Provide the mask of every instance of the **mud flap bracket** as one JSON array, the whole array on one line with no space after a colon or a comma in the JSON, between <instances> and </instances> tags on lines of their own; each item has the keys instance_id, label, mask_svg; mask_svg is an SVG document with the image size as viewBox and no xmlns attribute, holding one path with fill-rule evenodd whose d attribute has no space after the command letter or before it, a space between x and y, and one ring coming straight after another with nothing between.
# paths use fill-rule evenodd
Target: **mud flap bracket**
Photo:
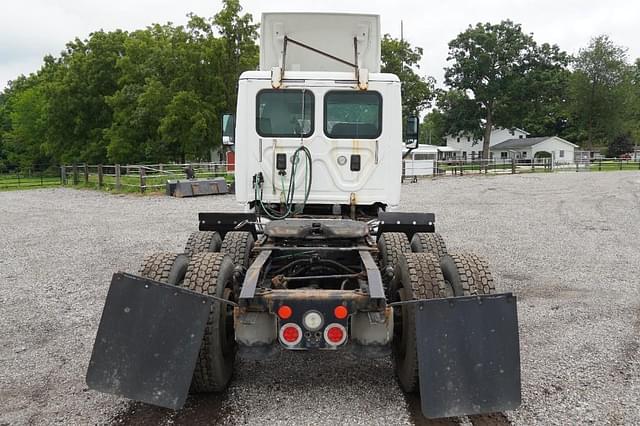
<instances>
[{"instance_id":1,"label":"mud flap bracket","mask_svg":"<svg viewBox=\"0 0 640 426\"><path fill-rule=\"evenodd\" d=\"M437 418L505 411L517 408L521 400L520 359L516 297L509 293L492 295L472 296L443 299L423 300L418 302L415 310L421 403L422 413L429 418Z\"/></svg>"},{"instance_id":2,"label":"mud flap bracket","mask_svg":"<svg viewBox=\"0 0 640 426\"><path fill-rule=\"evenodd\" d=\"M113 275L96 338L86 377L88 387L98 391L123 396L135 400L176 410L183 406L188 393L213 299L186 289L119 272Z\"/></svg>"}]
</instances>

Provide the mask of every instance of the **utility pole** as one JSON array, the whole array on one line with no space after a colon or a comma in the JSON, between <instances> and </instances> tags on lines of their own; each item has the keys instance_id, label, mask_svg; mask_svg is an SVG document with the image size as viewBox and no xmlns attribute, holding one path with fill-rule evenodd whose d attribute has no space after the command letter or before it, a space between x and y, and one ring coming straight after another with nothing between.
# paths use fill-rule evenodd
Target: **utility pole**
<instances>
[{"instance_id":1,"label":"utility pole","mask_svg":"<svg viewBox=\"0 0 640 426\"><path fill-rule=\"evenodd\" d=\"M403 20L401 20L401 26L400 30L401 36L401 48L403 48ZM404 66L404 56L402 51L401 53L401 71L403 70Z\"/></svg>"}]
</instances>

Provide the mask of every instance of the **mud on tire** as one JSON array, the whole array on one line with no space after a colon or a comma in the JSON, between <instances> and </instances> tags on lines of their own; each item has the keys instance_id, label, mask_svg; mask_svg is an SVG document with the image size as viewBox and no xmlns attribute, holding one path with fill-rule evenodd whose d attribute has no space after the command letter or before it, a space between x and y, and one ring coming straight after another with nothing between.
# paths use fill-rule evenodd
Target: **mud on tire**
<instances>
[{"instance_id":1,"label":"mud on tire","mask_svg":"<svg viewBox=\"0 0 640 426\"><path fill-rule=\"evenodd\" d=\"M197 231L190 234L185 247L185 253L190 257L197 253L206 252L219 252L222 244L222 240L219 233L214 231Z\"/></svg>"},{"instance_id":2,"label":"mud on tire","mask_svg":"<svg viewBox=\"0 0 640 426\"><path fill-rule=\"evenodd\" d=\"M447 254L447 249L444 240L440 234L436 233L415 233L411 240L411 250L414 252L432 252L436 255L438 259Z\"/></svg>"},{"instance_id":3,"label":"mud on tire","mask_svg":"<svg viewBox=\"0 0 640 426\"><path fill-rule=\"evenodd\" d=\"M236 350L236 346L233 332L233 319L232 308L226 304L214 302L211 308L198 358L192 379L191 388L192 392L219 392L225 390L231 379ZM232 293L230 289L234 266L229 258L221 253L206 253L195 254L189 263L183 285L184 287L196 292L215 296L226 299L232 299Z\"/></svg>"},{"instance_id":4,"label":"mud on tire","mask_svg":"<svg viewBox=\"0 0 640 426\"><path fill-rule=\"evenodd\" d=\"M462 296L492 294L495 293L495 285L488 264L486 260L474 254L466 253L444 255L440 260L440 264L449 292L452 291L454 296Z\"/></svg>"},{"instance_id":5,"label":"mud on tire","mask_svg":"<svg viewBox=\"0 0 640 426\"><path fill-rule=\"evenodd\" d=\"M422 253L406 253L399 257L399 262L395 270L395 276L391 286L390 298L392 302L404 300L434 299L444 297L445 284L443 275L440 269L439 262L435 255L429 251ZM416 304L407 304L394 308L394 327L393 350L396 372L400 386L406 392L415 392L419 390L419 378L416 333L415 314Z\"/></svg>"},{"instance_id":6,"label":"mud on tire","mask_svg":"<svg viewBox=\"0 0 640 426\"><path fill-rule=\"evenodd\" d=\"M183 254L179 254L167 252L158 252L145 257L139 270L138 273L142 277L168 284L175 285L179 285L184 278L188 264L188 257Z\"/></svg>"},{"instance_id":7,"label":"mud on tire","mask_svg":"<svg viewBox=\"0 0 640 426\"><path fill-rule=\"evenodd\" d=\"M254 245L254 237L250 232L240 231L231 231L226 233L220 249L220 252L225 254L230 257L234 265L248 268L251 251Z\"/></svg>"}]
</instances>

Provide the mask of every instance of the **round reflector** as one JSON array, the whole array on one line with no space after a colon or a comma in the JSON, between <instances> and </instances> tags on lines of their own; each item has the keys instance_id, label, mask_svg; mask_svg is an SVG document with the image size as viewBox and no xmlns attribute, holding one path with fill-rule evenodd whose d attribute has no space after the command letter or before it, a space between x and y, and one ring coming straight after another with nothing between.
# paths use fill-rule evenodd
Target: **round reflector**
<instances>
[{"instance_id":1,"label":"round reflector","mask_svg":"<svg viewBox=\"0 0 640 426\"><path fill-rule=\"evenodd\" d=\"M334 314L337 319L345 319L348 315L348 311L346 307L342 305L341 305L334 307Z\"/></svg>"},{"instance_id":2,"label":"round reflector","mask_svg":"<svg viewBox=\"0 0 640 426\"><path fill-rule=\"evenodd\" d=\"M284 320L289 319L292 315L292 308L287 305L281 305L278 309L277 313L280 318Z\"/></svg>"},{"instance_id":3,"label":"round reflector","mask_svg":"<svg viewBox=\"0 0 640 426\"><path fill-rule=\"evenodd\" d=\"M281 327L279 332L279 336L282 343L288 346L294 346L301 342L302 336L302 330L297 324L293 323L288 323Z\"/></svg>"},{"instance_id":4,"label":"round reflector","mask_svg":"<svg viewBox=\"0 0 640 426\"><path fill-rule=\"evenodd\" d=\"M338 324L331 324L325 328L324 335L325 339L327 343L333 346L337 346L341 344L345 341L347 337L346 330L342 325Z\"/></svg>"}]
</instances>

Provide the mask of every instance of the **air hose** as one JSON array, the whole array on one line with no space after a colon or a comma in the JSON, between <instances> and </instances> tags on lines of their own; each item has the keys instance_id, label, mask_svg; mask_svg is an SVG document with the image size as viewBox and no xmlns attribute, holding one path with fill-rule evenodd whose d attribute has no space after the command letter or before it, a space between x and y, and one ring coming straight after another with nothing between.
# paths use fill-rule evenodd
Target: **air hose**
<instances>
[{"instance_id":1,"label":"air hose","mask_svg":"<svg viewBox=\"0 0 640 426\"><path fill-rule=\"evenodd\" d=\"M285 190L285 186L284 175L282 178L282 190L285 195L284 207L284 212L278 212L262 202L263 188L263 180L261 176L254 177L255 200L260 210L264 211L267 216L274 220L284 219L294 214L301 213L306 205L310 193L312 181L312 161L310 151L305 146L301 146L293 153L291 171L289 181L288 190ZM304 196L303 201L296 206L294 204L294 199L296 187L295 183L296 175L298 170L299 158L301 153L305 154L304 167Z\"/></svg>"}]
</instances>

